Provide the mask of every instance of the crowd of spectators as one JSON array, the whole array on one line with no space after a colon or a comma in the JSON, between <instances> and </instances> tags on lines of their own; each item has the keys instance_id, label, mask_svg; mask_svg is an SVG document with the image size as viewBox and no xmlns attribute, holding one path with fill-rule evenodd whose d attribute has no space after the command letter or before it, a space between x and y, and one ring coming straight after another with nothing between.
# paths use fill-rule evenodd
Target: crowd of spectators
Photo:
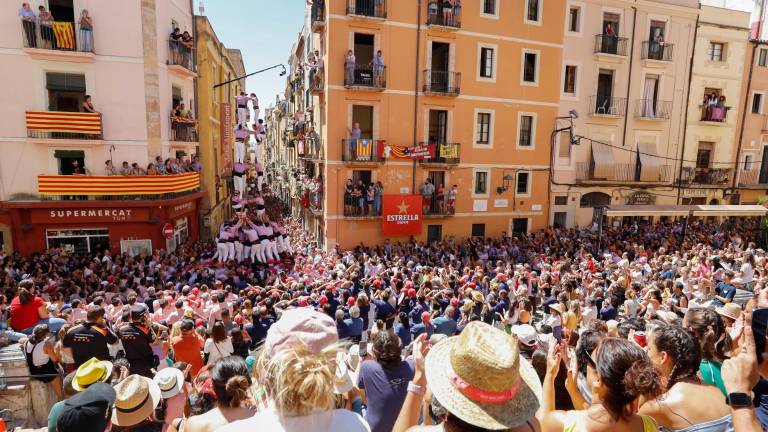
<instances>
[{"instance_id":1,"label":"crowd of spectators","mask_svg":"<svg viewBox=\"0 0 768 432\"><path fill-rule=\"evenodd\" d=\"M573 229L553 228L533 233L461 240L450 237L430 245L412 240L324 251L294 224L286 223L295 253L269 263L215 259L213 244L202 242L183 244L176 252L156 251L133 256L104 253L76 257L56 248L31 257L1 255L0 323L11 323L4 336L27 352L30 371L69 398L51 410L50 426L66 432L90 423L119 430L230 431L253 429L276 431L416 431L440 428L446 431L680 430L741 431L768 428L768 367L757 355L752 320L768 303L768 258L756 244L758 221L745 218L718 223L702 220L690 223L684 234L681 222L631 223L604 229L599 250L595 227ZM265 205L278 220L286 209L270 199ZM82 410L98 402L105 410Z\"/></svg>"},{"instance_id":2,"label":"crowd of spectators","mask_svg":"<svg viewBox=\"0 0 768 432\"><path fill-rule=\"evenodd\" d=\"M191 172L201 172L202 166L197 155L194 155L189 159L169 158L163 160L161 156L157 156L154 162L150 162L145 169L136 162L130 164L126 161L122 162L119 168L115 166L112 160L105 160L104 175L109 176L134 176L157 175L166 175L179 174Z\"/></svg>"}]
</instances>

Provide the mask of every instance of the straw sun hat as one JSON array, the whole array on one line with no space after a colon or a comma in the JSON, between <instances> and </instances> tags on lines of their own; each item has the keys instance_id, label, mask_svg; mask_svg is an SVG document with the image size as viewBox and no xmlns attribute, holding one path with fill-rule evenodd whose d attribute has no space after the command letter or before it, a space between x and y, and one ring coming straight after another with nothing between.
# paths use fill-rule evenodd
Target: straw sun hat
<instances>
[{"instance_id":1,"label":"straw sun hat","mask_svg":"<svg viewBox=\"0 0 768 432\"><path fill-rule=\"evenodd\" d=\"M428 383L438 401L451 413L463 421L478 427L495 430L514 428L533 418L541 400L541 385L534 369L524 358L520 357L516 341L510 335L487 324L476 321L468 324L460 335L448 338L433 346L425 360L425 372Z\"/></svg>"},{"instance_id":2,"label":"straw sun hat","mask_svg":"<svg viewBox=\"0 0 768 432\"><path fill-rule=\"evenodd\" d=\"M118 426L132 426L141 423L150 416L157 406L162 398L161 391L157 384L152 379L137 375L130 375L115 386L116 395L115 404L115 408L112 415L112 423Z\"/></svg>"}]
</instances>

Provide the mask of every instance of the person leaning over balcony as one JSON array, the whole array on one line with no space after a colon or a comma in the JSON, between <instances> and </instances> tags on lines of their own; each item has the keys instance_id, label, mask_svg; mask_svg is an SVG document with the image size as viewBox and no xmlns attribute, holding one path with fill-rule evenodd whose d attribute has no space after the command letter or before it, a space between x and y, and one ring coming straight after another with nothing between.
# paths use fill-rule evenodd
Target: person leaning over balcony
<instances>
[{"instance_id":1,"label":"person leaning over balcony","mask_svg":"<svg viewBox=\"0 0 768 432\"><path fill-rule=\"evenodd\" d=\"M382 198L383 192L383 186L381 182L377 181L374 186L374 207L375 215L381 215Z\"/></svg>"},{"instance_id":2,"label":"person leaning over balcony","mask_svg":"<svg viewBox=\"0 0 768 432\"><path fill-rule=\"evenodd\" d=\"M442 5L442 25L449 25L452 20L453 8L453 4L451 0L443 0Z\"/></svg>"},{"instance_id":3,"label":"person leaning over balcony","mask_svg":"<svg viewBox=\"0 0 768 432\"><path fill-rule=\"evenodd\" d=\"M142 176L147 174L145 170L138 165L138 163L134 162L131 166L131 175L136 176Z\"/></svg>"},{"instance_id":4,"label":"person leaning over balcony","mask_svg":"<svg viewBox=\"0 0 768 432\"><path fill-rule=\"evenodd\" d=\"M161 156L158 155L155 160L155 169L157 170L158 174L162 175L166 174L165 165L161 157Z\"/></svg>"},{"instance_id":5,"label":"person leaning over balcony","mask_svg":"<svg viewBox=\"0 0 768 432\"><path fill-rule=\"evenodd\" d=\"M83 52L93 52L92 38L93 24L93 19L91 18L87 9L83 9L80 16L78 20L79 29L80 29L79 35L81 42L81 47L80 47Z\"/></svg>"},{"instance_id":6,"label":"person leaning over balcony","mask_svg":"<svg viewBox=\"0 0 768 432\"><path fill-rule=\"evenodd\" d=\"M55 39L53 31L52 26L54 19L53 15L47 11L45 7L41 5L38 9L39 9L38 19L40 22L40 28L41 34L43 41L43 48L48 49L55 49Z\"/></svg>"},{"instance_id":7,"label":"person leaning over balcony","mask_svg":"<svg viewBox=\"0 0 768 432\"><path fill-rule=\"evenodd\" d=\"M353 85L354 83L356 63L356 58L352 50L349 50L346 55L344 64L345 66L345 85Z\"/></svg>"},{"instance_id":8,"label":"person leaning over balcony","mask_svg":"<svg viewBox=\"0 0 768 432\"><path fill-rule=\"evenodd\" d=\"M372 61L373 71L374 85L377 87L382 87L384 82L385 70L385 60L382 51L378 50Z\"/></svg>"},{"instance_id":9,"label":"person leaning over balcony","mask_svg":"<svg viewBox=\"0 0 768 432\"><path fill-rule=\"evenodd\" d=\"M183 49L181 53L183 64L187 69L192 69L191 58L191 51L193 47L193 38L188 31L184 31L183 36L182 34L181 42L185 49Z\"/></svg>"},{"instance_id":10,"label":"person leaning over balcony","mask_svg":"<svg viewBox=\"0 0 768 432\"><path fill-rule=\"evenodd\" d=\"M447 211L451 214L455 213L455 204L457 193L457 185L453 185L447 194Z\"/></svg>"},{"instance_id":11,"label":"person leaning over balcony","mask_svg":"<svg viewBox=\"0 0 768 432\"><path fill-rule=\"evenodd\" d=\"M18 14L21 18L24 32L28 47L33 48L37 48L36 23L35 25L37 16L31 8L29 3L22 3L22 8L20 9Z\"/></svg>"},{"instance_id":12,"label":"person leaning over balcony","mask_svg":"<svg viewBox=\"0 0 768 432\"><path fill-rule=\"evenodd\" d=\"M430 179L426 179L422 185L421 184L420 190L423 200L422 205L424 214L429 213L431 208L432 200L433 196L435 192L435 188Z\"/></svg>"},{"instance_id":13,"label":"person leaning over balcony","mask_svg":"<svg viewBox=\"0 0 768 432\"><path fill-rule=\"evenodd\" d=\"M180 64L180 48L181 40L183 36L178 27L175 27L169 37L171 48L172 64Z\"/></svg>"},{"instance_id":14,"label":"person leaning over balcony","mask_svg":"<svg viewBox=\"0 0 768 432\"><path fill-rule=\"evenodd\" d=\"M82 104L82 108L83 112L88 113L97 113L93 104L91 95L85 95L84 100Z\"/></svg>"},{"instance_id":15,"label":"person leaning over balcony","mask_svg":"<svg viewBox=\"0 0 768 432\"><path fill-rule=\"evenodd\" d=\"M438 15L439 8L438 1L439 0L429 0L427 8L428 10L428 16L430 24L435 22Z\"/></svg>"},{"instance_id":16,"label":"person leaning over balcony","mask_svg":"<svg viewBox=\"0 0 768 432\"><path fill-rule=\"evenodd\" d=\"M121 167L119 171L120 175L126 176L130 176L131 174L131 168L127 161L123 161L121 165Z\"/></svg>"}]
</instances>

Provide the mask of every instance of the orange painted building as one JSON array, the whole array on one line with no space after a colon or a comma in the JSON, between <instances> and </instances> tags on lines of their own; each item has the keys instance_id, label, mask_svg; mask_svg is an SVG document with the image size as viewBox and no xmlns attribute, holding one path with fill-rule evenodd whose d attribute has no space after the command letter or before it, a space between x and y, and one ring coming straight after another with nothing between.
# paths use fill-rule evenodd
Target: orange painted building
<instances>
[{"instance_id":1,"label":"orange painted building","mask_svg":"<svg viewBox=\"0 0 768 432\"><path fill-rule=\"evenodd\" d=\"M768 105L767 101L768 95L768 41L753 40L749 43L744 60L744 77L742 81L745 88L743 101L744 105L739 111L738 146L735 146L732 160L738 161L738 173L736 186L740 204L749 204L764 200L768 193Z\"/></svg>"},{"instance_id":2,"label":"orange painted building","mask_svg":"<svg viewBox=\"0 0 768 432\"><path fill-rule=\"evenodd\" d=\"M382 182L384 195L421 194L421 185L429 178L435 186L444 185L445 197L432 196L433 205L427 206L418 240L434 240L451 237L496 236L504 232L527 232L548 225L548 170L551 150L549 137L557 115L560 92L560 81L565 0L527 0L516 2L497 0L463 0L460 7L449 10L424 2L373 0L325 0L325 10L308 8L305 53L320 52L324 68L308 71L305 83L312 97L298 109L313 132L293 139L306 139L298 147L298 165L323 177L321 211L305 212L302 217L315 218L327 249L339 244L346 248L362 242L374 244L384 241L381 216L345 203L345 181ZM392 157L400 146L409 147L434 144L435 155L420 161ZM447 207L447 199L452 185L456 185L455 211ZM359 124L360 141L350 140L355 125ZM307 151L315 145L321 146L322 152ZM344 58L351 49L356 61ZM383 62L375 56L381 50Z\"/></svg>"}]
</instances>

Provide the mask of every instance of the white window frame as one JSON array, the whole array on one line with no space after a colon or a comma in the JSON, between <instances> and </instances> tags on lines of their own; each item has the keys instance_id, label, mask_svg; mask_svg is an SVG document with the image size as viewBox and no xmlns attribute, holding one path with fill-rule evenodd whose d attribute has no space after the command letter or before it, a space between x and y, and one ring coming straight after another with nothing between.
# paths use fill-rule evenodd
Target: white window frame
<instances>
[{"instance_id":1,"label":"white window frame","mask_svg":"<svg viewBox=\"0 0 768 432\"><path fill-rule=\"evenodd\" d=\"M476 70L476 81L480 82L495 83L497 78L497 69L499 61L499 49L497 44L478 43L477 53ZM488 48L493 50L492 77L482 77L481 72L482 54L483 48Z\"/></svg>"},{"instance_id":2,"label":"white window frame","mask_svg":"<svg viewBox=\"0 0 768 432\"><path fill-rule=\"evenodd\" d=\"M544 0L537 0L538 4L537 19L535 20L529 20L528 17L529 8L529 4L531 0L525 0L524 13L524 23L530 25L538 26L542 26L543 22L543 14Z\"/></svg>"},{"instance_id":3,"label":"white window frame","mask_svg":"<svg viewBox=\"0 0 768 432\"><path fill-rule=\"evenodd\" d=\"M489 198L490 194L491 184L491 169L481 169L475 168L472 172L472 181L471 198ZM476 193L476 185L477 173L482 172L486 173L486 193Z\"/></svg>"},{"instance_id":4,"label":"white window frame","mask_svg":"<svg viewBox=\"0 0 768 432\"><path fill-rule=\"evenodd\" d=\"M580 74L581 64L578 62L568 60L564 60L563 63L562 76L560 82L560 87L561 99L570 100L578 100L579 92L579 88ZM564 91L564 87L566 75L566 70L568 66L576 67L576 71L574 83L574 93L567 93Z\"/></svg>"},{"instance_id":5,"label":"white window frame","mask_svg":"<svg viewBox=\"0 0 768 432\"><path fill-rule=\"evenodd\" d=\"M764 67L768 67L768 48L759 48L758 53L756 60L756 66ZM763 65L760 64L760 56L762 52L765 52L766 63Z\"/></svg>"},{"instance_id":6,"label":"white window frame","mask_svg":"<svg viewBox=\"0 0 768 432\"><path fill-rule=\"evenodd\" d=\"M532 171L519 170L515 174L515 185L514 183L515 191L515 197L530 197L532 189L533 177ZM518 183L520 174L527 174L528 178L526 192L522 193L518 191Z\"/></svg>"},{"instance_id":7,"label":"white window frame","mask_svg":"<svg viewBox=\"0 0 768 432\"><path fill-rule=\"evenodd\" d=\"M518 112L517 117L517 129L515 145L517 150L530 151L535 150L536 146L537 113L533 112ZM520 146L520 142L522 121L522 116L528 116L532 118L531 129L531 135L530 139L531 145L527 147L523 146Z\"/></svg>"},{"instance_id":8,"label":"white window frame","mask_svg":"<svg viewBox=\"0 0 768 432\"><path fill-rule=\"evenodd\" d=\"M522 51L521 58L520 81L520 85L525 86L533 86L537 87L539 85L540 77L541 55L541 51L534 49L524 48ZM534 82L524 81L525 62L525 58L526 54L536 54L536 63L534 72L535 78Z\"/></svg>"},{"instance_id":9,"label":"white window frame","mask_svg":"<svg viewBox=\"0 0 768 432\"><path fill-rule=\"evenodd\" d=\"M706 60L712 62L725 62L727 59L727 43L723 42L710 40L707 49ZM711 58L710 51L713 44L717 44L721 46L720 55L720 59L718 60Z\"/></svg>"},{"instance_id":10,"label":"white window frame","mask_svg":"<svg viewBox=\"0 0 768 432\"><path fill-rule=\"evenodd\" d=\"M479 2L480 8L479 13L481 18L486 18L499 20L499 13L501 0L494 0L494 6L495 10L493 14L488 14L484 12L484 0L480 0Z\"/></svg>"},{"instance_id":11,"label":"white window frame","mask_svg":"<svg viewBox=\"0 0 768 432\"><path fill-rule=\"evenodd\" d=\"M743 168L744 171L751 172L753 169L754 163L754 159L752 154L745 154Z\"/></svg>"},{"instance_id":12,"label":"white window frame","mask_svg":"<svg viewBox=\"0 0 768 432\"><path fill-rule=\"evenodd\" d=\"M762 115L764 112L764 108L765 104L766 94L765 92L757 91L753 91L752 96L749 101L749 113L752 114L757 114ZM755 95L760 95L760 99L759 110L757 113L753 112L752 108L753 108L754 99Z\"/></svg>"},{"instance_id":13,"label":"white window frame","mask_svg":"<svg viewBox=\"0 0 768 432\"><path fill-rule=\"evenodd\" d=\"M583 18L585 9L585 5L581 2L577 2L573 1L567 3L567 12L565 22L565 30L566 35L571 36L581 37L583 34L584 25ZM571 8L578 9L579 13L578 20L578 28L575 32L570 30L570 12Z\"/></svg>"},{"instance_id":14,"label":"white window frame","mask_svg":"<svg viewBox=\"0 0 768 432\"><path fill-rule=\"evenodd\" d=\"M494 133L495 129L494 125L495 121L495 109L487 109L475 108L473 115L473 124L472 147L480 149L493 149L494 145ZM490 114L489 144L478 143L477 139L479 130L478 125L478 115L481 113L485 113Z\"/></svg>"}]
</instances>

